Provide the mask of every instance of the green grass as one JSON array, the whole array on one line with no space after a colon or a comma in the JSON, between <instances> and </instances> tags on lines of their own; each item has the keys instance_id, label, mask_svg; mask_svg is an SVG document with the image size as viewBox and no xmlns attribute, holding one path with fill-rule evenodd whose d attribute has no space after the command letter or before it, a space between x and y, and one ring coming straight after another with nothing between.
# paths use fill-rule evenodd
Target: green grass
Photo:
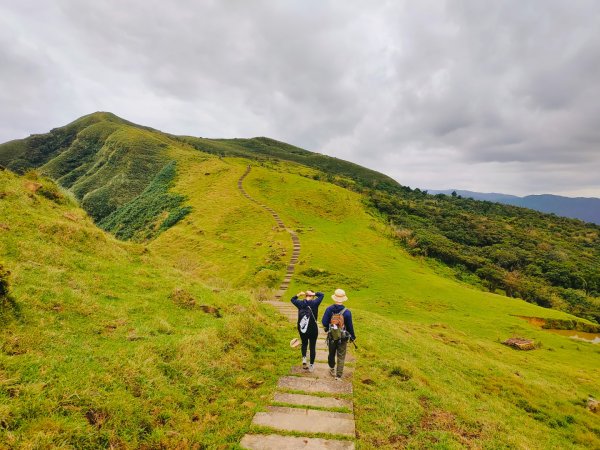
<instances>
[{"instance_id":1,"label":"green grass","mask_svg":"<svg viewBox=\"0 0 600 450\"><path fill-rule=\"evenodd\" d=\"M250 160L244 158L255 143L206 140L212 154L200 152L177 139L110 117L91 115L50 136L35 138L42 143L27 164L45 164L40 170L60 180L97 219L126 205L130 210L118 223L142 238L160 222L164 209L152 202L159 197L186 199L176 207L191 208L191 213L147 243L125 243L97 228L69 195L46 180L0 172L0 265L11 272L12 296L17 304L4 304L0 334L0 443L9 447L184 447L199 443L216 448L232 448L250 427L251 416L270 402L277 378L286 372L297 355L286 346L295 328L255 300L268 297L283 275L291 253L290 234L277 228L270 214L241 195L235 185ZM568 314L480 290L456 279L454 271L430 259L409 255L393 236L396 231L380 214L366 208L362 195L321 180L352 186L353 182L295 163L256 159L244 186L251 196L273 207L301 239L302 253L289 293L310 288L326 291L326 301L337 286L346 289L355 319L359 347L353 384L359 448L600 448L599 418L584 407L589 395L599 398L600 347L549 333L516 316L541 317L558 321L576 320ZM533 338L539 345L534 352L518 352L500 344L512 335ZM177 172L152 185L167 162L176 160ZM16 155L28 141L0 146L0 159L8 147ZM57 155L50 143L72 139L64 151ZM221 152L239 157L216 157Z\"/></svg>"},{"instance_id":2,"label":"green grass","mask_svg":"<svg viewBox=\"0 0 600 450\"><path fill-rule=\"evenodd\" d=\"M360 349L354 379L354 397L359 441L364 448L430 447L445 448L475 447L498 448L591 448L600 445L600 428L597 417L584 407L589 395L600 397L598 378L600 348L591 344L576 342L533 327L515 315L565 319L574 317L517 300L479 291L440 274L424 260L410 256L390 239L384 222L365 211L358 194L293 173L307 170L279 164L277 174L266 167L254 167L246 183L248 193L276 209L284 221L301 232L302 252L298 271L300 275L290 287L290 293L310 287L330 292L337 287L345 288L350 298L347 305L354 312ZM532 352L520 352L501 345L500 341L515 335L534 338L542 347Z\"/></svg>"},{"instance_id":3,"label":"green grass","mask_svg":"<svg viewBox=\"0 0 600 450\"><path fill-rule=\"evenodd\" d=\"M288 233L277 228L273 218L260 207L244 198L237 189L237 182L245 168L243 161L227 161L190 150L177 153L178 163L178 176L173 192L187 197L186 204L192 208L192 212L176 226L164 232L147 246L155 253L164 256L165 263L201 279L209 285L245 288L253 292L257 298L267 299L283 277L291 252L291 243Z\"/></svg>"},{"instance_id":4,"label":"green grass","mask_svg":"<svg viewBox=\"0 0 600 450\"><path fill-rule=\"evenodd\" d=\"M66 197L53 201L39 194L34 183L52 186L46 179L33 181L0 171L0 262L11 274L12 295L20 309L20 315L4 316L0 329L0 447L19 448L109 448L167 448L203 445L209 448L229 448L235 445L249 426L253 413L267 404L278 377L289 369L291 355L286 349L288 337L280 332L282 328L271 309L260 306L247 292L206 286L190 273L171 267L145 246L120 242L95 226L82 210ZM196 306L179 305L171 294L181 288L194 297ZM202 305L218 308L221 318L203 311Z\"/></svg>"}]
</instances>

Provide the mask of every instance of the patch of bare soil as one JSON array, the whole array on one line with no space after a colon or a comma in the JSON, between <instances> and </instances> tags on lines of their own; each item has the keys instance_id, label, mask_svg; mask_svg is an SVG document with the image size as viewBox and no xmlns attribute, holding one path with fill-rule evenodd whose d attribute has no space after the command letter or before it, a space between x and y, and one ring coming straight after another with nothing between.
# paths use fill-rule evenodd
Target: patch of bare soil
<instances>
[{"instance_id":1,"label":"patch of bare soil","mask_svg":"<svg viewBox=\"0 0 600 450\"><path fill-rule=\"evenodd\" d=\"M472 427L467 428L464 424L459 423L456 417L453 413L437 408L432 407L427 398L421 397L419 400L424 410L424 413L419 424L419 429L427 431L441 431L448 432L454 435L459 442L468 448L480 448L477 441L481 435L481 426L478 424ZM413 431L418 431L418 428Z\"/></svg>"}]
</instances>

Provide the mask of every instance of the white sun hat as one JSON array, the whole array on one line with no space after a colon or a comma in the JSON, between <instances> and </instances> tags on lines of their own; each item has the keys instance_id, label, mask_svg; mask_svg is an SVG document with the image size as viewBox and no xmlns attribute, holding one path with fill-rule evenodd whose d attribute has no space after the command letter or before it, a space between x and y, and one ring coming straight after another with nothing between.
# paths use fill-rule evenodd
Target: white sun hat
<instances>
[{"instance_id":1,"label":"white sun hat","mask_svg":"<svg viewBox=\"0 0 600 450\"><path fill-rule=\"evenodd\" d=\"M335 301L333 302L340 303L344 302L349 299L346 295L345 291L342 289L336 289L334 294L330 297Z\"/></svg>"}]
</instances>

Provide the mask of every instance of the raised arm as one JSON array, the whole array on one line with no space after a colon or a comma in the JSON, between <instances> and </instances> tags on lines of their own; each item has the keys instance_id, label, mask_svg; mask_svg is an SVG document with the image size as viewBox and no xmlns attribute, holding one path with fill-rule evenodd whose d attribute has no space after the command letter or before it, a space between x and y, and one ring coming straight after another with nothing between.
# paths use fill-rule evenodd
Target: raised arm
<instances>
[{"instance_id":1,"label":"raised arm","mask_svg":"<svg viewBox=\"0 0 600 450\"><path fill-rule=\"evenodd\" d=\"M303 300L301 300L298 298L300 294L304 294L303 292L293 296L291 299L291 303L295 305L298 309L301 309L303 305Z\"/></svg>"},{"instance_id":2,"label":"raised arm","mask_svg":"<svg viewBox=\"0 0 600 450\"><path fill-rule=\"evenodd\" d=\"M324 293L320 292L316 292L315 296L315 300L314 301L317 306L321 303L324 297Z\"/></svg>"}]
</instances>

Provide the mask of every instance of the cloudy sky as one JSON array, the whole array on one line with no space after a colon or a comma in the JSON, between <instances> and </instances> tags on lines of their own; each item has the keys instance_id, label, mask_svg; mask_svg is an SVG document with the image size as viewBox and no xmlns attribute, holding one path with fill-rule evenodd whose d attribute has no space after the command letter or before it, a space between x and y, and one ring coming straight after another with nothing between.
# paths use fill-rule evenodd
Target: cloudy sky
<instances>
[{"instance_id":1,"label":"cloudy sky","mask_svg":"<svg viewBox=\"0 0 600 450\"><path fill-rule=\"evenodd\" d=\"M64 125L80 116L97 110L110 111L126 119L173 133L210 137L267 136L378 169L408 186L434 189L455 188L516 194L546 193L600 197L600 2L593 0L386 1L344 0L178 0L169 2L150 0L0 0L0 142Z\"/></svg>"}]
</instances>

